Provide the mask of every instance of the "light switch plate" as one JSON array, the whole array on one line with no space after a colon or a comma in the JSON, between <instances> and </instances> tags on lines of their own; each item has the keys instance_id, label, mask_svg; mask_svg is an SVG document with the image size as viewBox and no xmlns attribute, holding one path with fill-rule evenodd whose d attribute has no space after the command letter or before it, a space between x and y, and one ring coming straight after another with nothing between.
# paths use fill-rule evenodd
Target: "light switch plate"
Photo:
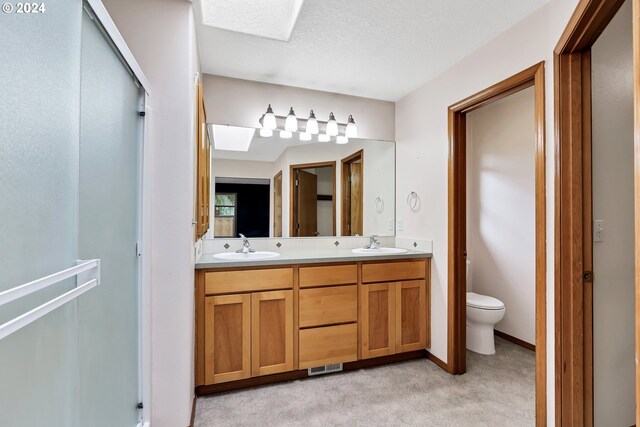
<instances>
[{"instance_id":1,"label":"light switch plate","mask_svg":"<svg viewBox=\"0 0 640 427\"><path fill-rule=\"evenodd\" d=\"M391 219L389 221L389 230L393 230L394 228L394 221L395 220Z\"/></svg>"},{"instance_id":2,"label":"light switch plate","mask_svg":"<svg viewBox=\"0 0 640 427\"><path fill-rule=\"evenodd\" d=\"M398 219L398 231L402 231L403 229L403 219Z\"/></svg>"},{"instance_id":3,"label":"light switch plate","mask_svg":"<svg viewBox=\"0 0 640 427\"><path fill-rule=\"evenodd\" d=\"M605 223L604 220L594 220L593 223L593 241L596 242L603 242L604 240Z\"/></svg>"}]
</instances>

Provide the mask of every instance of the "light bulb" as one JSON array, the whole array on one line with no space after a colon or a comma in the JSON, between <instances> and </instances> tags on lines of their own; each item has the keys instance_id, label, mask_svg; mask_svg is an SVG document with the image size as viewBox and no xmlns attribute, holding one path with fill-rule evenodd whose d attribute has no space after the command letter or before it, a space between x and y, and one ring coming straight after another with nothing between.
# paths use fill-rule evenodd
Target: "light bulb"
<instances>
[{"instance_id":1,"label":"light bulb","mask_svg":"<svg viewBox=\"0 0 640 427\"><path fill-rule=\"evenodd\" d=\"M261 137L269 137L273 136L273 130L264 128L261 128L259 133Z\"/></svg>"},{"instance_id":2,"label":"light bulb","mask_svg":"<svg viewBox=\"0 0 640 427\"><path fill-rule=\"evenodd\" d=\"M337 135L336 142L338 144L347 144L348 142L349 141L347 136L339 135L338 137Z\"/></svg>"},{"instance_id":3,"label":"light bulb","mask_svg":"<svg viewBox=\"0 0 640 427\"><path fill-rule=\"evenodd\" d=\"M313 134L317 134L319 133L319 129L317 119L312 109L310 113L306 126L306 133Z\"/></svg>"},{"instance_id":4,"label":"light bulb","mask_svg":"<svg viewBox=\"0 0 640 427\"><path fill-rule=\"evenodd\" d=\"M338 127L334 114L331 111L326 127L326 134L330 136L337 136L339 132Z\"/></svg>"},{"instance_id":5,"label":"light bulb","mask_svg":"<svg viewBox=\"0 0 640 427\"><path fill-rule=\"evenodd\" d=\"M280 138L287 139L293 138L292 137L292 132L288 131L280 131Z\"/></svg>"},{"instance_id":6,"label":"light bulb","mask_svg":"<svg viewBox=\"0 0 640 427\"><path fill-rule=\"evenodd\" d=\"M345 136L349 138L357 138L357 127L353 118L350 114L349 117L345 132Z\"/></svg>"},{"instance_id":7,"label":"light bulb","mask_svg":"<svg viewBox=\"0 0 640 427\"><path fill-rule=\"evenodd\" d=\"M300 133L299 136L300 141L307 141L311 140L311 134L307 132L302 132L304 133Z\"/></svg>"},{"instance_id":8,"label":"light bulb","mask_svg":"<svg viewBox=\"0 0 640 427\"><path fill-rule=\"evenodd\" d=\"M297 118L296 117L293 109L291 106L289 113L286 118L285 123L285 129L286 131L295 132L298 130Z\"/></svg>"},{"instance_id":9,"label":"light bulb","mask_svg":"<svg viewBox=\"0 0 640 427\"><path fill-rule=\"evenodd\" d=\"M277 128L276 119L271 106L270 103L266 112L263 117L262 127L266 129L268 129L273 130Z\"/></svg>"},{"instance_id":10,"label":"light bulb","mask_svg":"<svg viewBox=\"0 0 640 427\"><path fill-rule=\"evenodd\" d=\"M321 142L329 142L330 140L330 136L326 134L319 134L318 137L318 141Z\"/></svg>"}]
</instances>

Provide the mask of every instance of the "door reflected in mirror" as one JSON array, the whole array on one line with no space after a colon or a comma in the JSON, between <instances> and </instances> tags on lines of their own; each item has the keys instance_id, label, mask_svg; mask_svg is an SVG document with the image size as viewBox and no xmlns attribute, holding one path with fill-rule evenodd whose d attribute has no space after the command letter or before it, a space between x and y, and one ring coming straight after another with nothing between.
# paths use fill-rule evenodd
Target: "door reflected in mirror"
<instances>
[{"instance_id":1,"label":"door reflected in mirror","mask_svg":"<svg viewBox=\"0 0 640 427\"><path fill-rule=\"evenodd\" d=\"M205 238L231 238L243 234L248 237L366 236L370 235L393 236L395 231L395 142L351 138L347 144L337 144L334 137L328 142L319 142L314 134L310 141L301 141L297 132L292 138L282 139L276 131L271 137L261 137L258 129L209 124L208 129L212 143L211 166L212 212L215 224Z\"/></svg>"}]
</instances>

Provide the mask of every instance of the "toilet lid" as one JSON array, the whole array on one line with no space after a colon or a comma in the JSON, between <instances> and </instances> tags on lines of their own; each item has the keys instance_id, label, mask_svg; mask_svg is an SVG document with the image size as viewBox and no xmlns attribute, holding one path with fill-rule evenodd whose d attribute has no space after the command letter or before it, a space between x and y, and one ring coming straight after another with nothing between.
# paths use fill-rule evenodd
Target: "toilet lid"
<instances>
[{"instance_id":1,"label":"toilet lid","mask_svg":"<svg viewBox=\"0 0 640 427\"><path fill-rule=\"evenodd\" d=\"M496 298L471 292L467 292L466 305L471 307L488 310L497 310L504 309L504 305L501 301Z\"/></svg>"}]
</instances>

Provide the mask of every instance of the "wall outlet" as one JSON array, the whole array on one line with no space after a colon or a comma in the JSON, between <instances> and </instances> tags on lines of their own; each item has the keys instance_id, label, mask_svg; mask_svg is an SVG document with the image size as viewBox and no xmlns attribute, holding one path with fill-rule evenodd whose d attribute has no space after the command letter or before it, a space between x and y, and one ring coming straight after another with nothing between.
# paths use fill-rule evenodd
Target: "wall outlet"
<instances>
[{"instance_id":1,"label":"wall outlet","mask_svg":"<svg viewBox=\"0 0 640 427\"><path fill-rule=\"evenodd\" d=\"M398 219L398 225L397 229L398 231L402 231L403 229L403 219Z\"/></svg>"},{"instance_id":2,"label":"wall outlet","mask_svg":"<svg viewBox=\"0 0 640 427\"><path fill-rule=\"evenodd\" d=\"M604 220L594 220L593 223L593 238L594 242L602 242L604 241L604 237L605 225Z\"/></svg>"}]
</instances>

